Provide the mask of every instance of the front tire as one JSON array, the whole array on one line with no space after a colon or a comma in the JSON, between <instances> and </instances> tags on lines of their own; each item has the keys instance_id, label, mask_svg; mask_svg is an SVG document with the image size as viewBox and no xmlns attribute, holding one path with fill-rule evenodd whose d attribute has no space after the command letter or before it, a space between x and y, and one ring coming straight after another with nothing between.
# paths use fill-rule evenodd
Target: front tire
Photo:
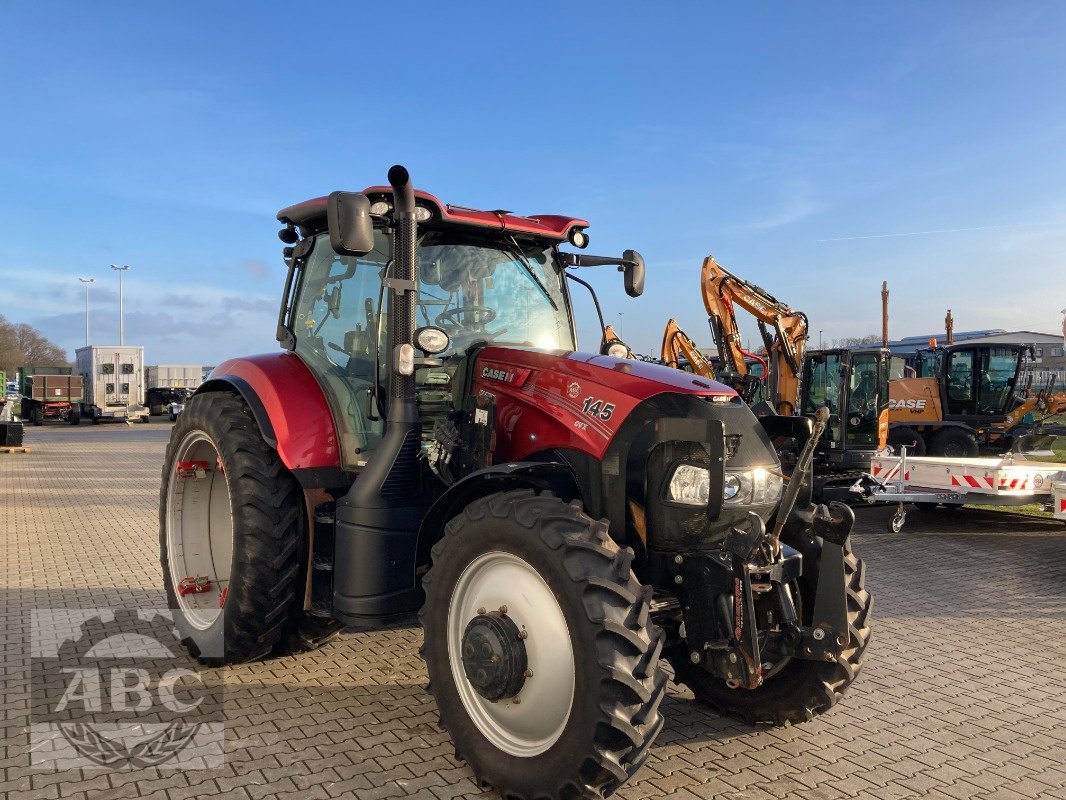
<instances>
[{"instance_id":1,"label":"front tire","mask_svg":"<svg viewBox=\"0 0 1066 800\"><path fill-rule=\"evenodd\" d=\"M307 539L303 491L264 439L246 403L227 392L211 392L194 397L172 432L165 459L160 500L160 548L165 591L183 642L193 656L207 663L238 663L293 649L293 644L310 621L303 609L303 579L306 567ZM176 589L183 578L208 577L209 590L181 596ZM190 477L179 476L178 464L198 467ZM321 636L314 639L315 646L327 640ZM334 634L340 625L330 622Z\"/></svg>"},{"instance_id":2,"label":"front tire","mask_svg":"<svg viewBox=\"0 0 1066 800\"><path fill-rule=\"evenodd\" d=\"M566 800L610 794L642 765L663 723L659 710L667 679L658 664L664 635L649 619L651 592L631 574L632 550L620 551L608 535L606 522L591 520L576 502L568 505L549 495L516 490L475 500L446 526L445 537L433 548L433 566L423 580L427 600L420 614L425 636L423 651L442 725L450 732L459 755L467 760L478 779L496 787L506 798ZM477 659L487 643L499 658L484 670Z\"/></svg>"},{"instance_id":3,"label":"front tire","mask_svg":"<svg viewBox=\"0 0 1066 800\"><path fill-rule=\"evenodd\" d=\"M846 648L834 663L794 659L755 690L732 689L721 679L692 664L684 643L667 649L666 658L675 671L675 682L689 686L698 701L710 706L719 712L752 725L765 724L780 726L805 722L823 713L836 704L860 673L864 652L871 638L872 597L864 588L865 564L852 553L849 542L844 548L844 558L849 640ZM798 583L805 624L811 624L817 573L808 576L805 566L805 573Z\"/></svg>"}]
</instances>

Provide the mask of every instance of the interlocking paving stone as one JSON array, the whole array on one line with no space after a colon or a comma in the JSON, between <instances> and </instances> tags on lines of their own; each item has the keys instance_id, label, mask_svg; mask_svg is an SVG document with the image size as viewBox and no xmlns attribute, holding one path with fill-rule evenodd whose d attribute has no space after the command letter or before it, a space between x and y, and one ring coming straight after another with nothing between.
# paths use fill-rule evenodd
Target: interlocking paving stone
<instances>
[{"instance_id":1,"label":"interlocking paving stone","mask_svg":"<svg viewBox=\"0 0 1066 800\"><path fill-rule=\"evenodd\" d=\"M643 770L616 794L621 798L856 798L1066 798L1066 528L1061 523L976 511L910 512L903 534L885 532L889 509L860 510L854 549L868 562L868 584L875 596L875 630L861 678L843 702L824 716L797 728L754 729L714 715L693 703L689 691L672 686L663 707L668 722ZM264 798L417 798L447 800L495 797L479 789L437 722L418 651L422 633L414 626L343 635L319 652L217 671L226 686L226 759L221 769L180 772L162 767L109 773L91 769L53 772L31 768L28 747L30 610L164 606L158 562L158 489L169 424L143 426L47 426L26 431L31 455L0 455L0 580L0 680L0 798Z\"/></svg>"}]
</instances>

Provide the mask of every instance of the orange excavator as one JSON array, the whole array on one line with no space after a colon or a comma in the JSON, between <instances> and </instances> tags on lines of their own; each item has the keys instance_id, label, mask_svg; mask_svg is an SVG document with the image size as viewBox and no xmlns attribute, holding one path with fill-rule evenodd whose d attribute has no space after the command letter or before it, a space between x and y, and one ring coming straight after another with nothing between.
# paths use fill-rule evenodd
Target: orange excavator
<instances>
[{"instance_id":1,"label":"orange excavator","mask_svg":"<svg viewBox=\"0 0 1066 800\"><path fill-rule=\"evenodd\" d=\"M719 365L716 371L672 318L668 323L663 336L662 361L677 368L684 357L692 371L733 386L744 397L750 400L760 387L760 377L753 373L752 364L759 364L768 383L767 395L779 415L795 414L808 328L807 316L779 300L762 288L731 273L716 262L712 255L703 261L701 273L701 290L711 329L719 354ZM737 306L755 317L765 346L765 357L745 350L736 317Z\"/></svg>"}]
</instances>

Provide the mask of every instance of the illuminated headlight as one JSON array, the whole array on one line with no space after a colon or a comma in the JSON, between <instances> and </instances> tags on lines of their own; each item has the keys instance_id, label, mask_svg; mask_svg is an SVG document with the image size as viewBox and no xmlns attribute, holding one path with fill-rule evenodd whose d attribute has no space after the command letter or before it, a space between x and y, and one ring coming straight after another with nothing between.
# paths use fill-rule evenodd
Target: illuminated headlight
<instances>
[{"instance_id":1,"label":"illuminated headlight","mask_svg":"<svg viewBox=\"0 0 1066 800\"><path fill-rule=\"evenodd\" d=\"M584 249L589 244L589 237L583 230L576 228L572 228L568 235L568 239L571 244L577 248Z\"/></svg>"},{"instance_id":2,"label":"illuminated headlight","mask_svg":"<svg viewBox=\"0 0 1066 800\"><path fill-rule=\"evenodd\" d=\"M392 207L391 204L384 200L380 200L371 204L370 209L370 214L379 216L383 216L389 213Z\"/></svg>"},{"instance_id":3,"label":"illuminated headlight","mask_svg":"<svg viewBox=\"0 0 1066 800\"><path fill-rule=\"evenodd\" d=\"M783 481L780 475L763 468L755 468L750 470L726 472L723 485L723 502L730 505L772 505L777 503L781 496L783 488ZM706 469L690 465L679 465L671 478L667 493L667 500L694 506L707 506L709 501L709 473Z\"/></svg>"},{"instance_id":4,"label":"illuminated headlight","mask_svg":"<svg viewBox=\"0 0 1066 800\"><path fill-rule=\"evenodd\" d=\"M415 211L415 218L417 222L422 223L428 222L432 218L433 214L430 208L423 206L416 206Z\"/></svg>"},{"instance_id":5,"label":"illuminated headlight","mask_svg":"<svg viewBox=\"0 0 1066 800\"><path fill-rule=\"evenodd\" d=\"M629 349L624 343L616 342L609 345L607 349L607 355L617 358L627 358L629 354Z\"/></svg>"},{"instance_id":6,"label":"illuminated headlight","mask_svg":"<svg viewBox=\"0 0 1066 800\"><path fill-rule=\"evenodd\" d=\"M668 500L694 506L707 506L709 499L709 470L690 465L680 465L676 469L669 485L668 492Z\"/></svg>"},{"instance_id":7,"label":"illuminated headlight","mask_svg":"<svg viewBox=\"0 0 1066 800\"><path fill-rule=\"evenodd\" d=\"M783 488L783 481L780 475L764 468L755 468L750 470L726 472L725 481L724 502L734 505L773 505L780 499Z\"/></svg>"}]
</instances>

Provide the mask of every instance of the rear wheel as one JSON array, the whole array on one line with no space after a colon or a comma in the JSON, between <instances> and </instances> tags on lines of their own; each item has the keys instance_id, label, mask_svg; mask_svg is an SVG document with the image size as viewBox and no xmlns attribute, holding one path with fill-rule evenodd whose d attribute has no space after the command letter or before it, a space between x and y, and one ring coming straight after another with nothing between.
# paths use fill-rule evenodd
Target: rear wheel
<instances>
[{"instance_id":1,"label":"rear wheel","mask_svg":"<svg viewBox=\"0 0 1066 800\"><path fill-rule=\"evenodd\" d=\"M151 416L161 416L164 412L164 406L160 403L154 403L149 406L149 412Z\"/></svg>"},{"instance_id":2,"label":"rear wheel","mask_svg":"<svg viewBox=\"0 0 1066 800\"><path fill-rule=\"evenodd\" d=\"M427 599L420 615L425 634L423 653L443 725L479 779L496 787L506 798L565 800L610 794L640 767L663 723L659 710L667 679L658 665L664 634L649 619L650 588L642 586L631 572L632 550L620 551L607 534L607 524L584 515L578 503L568 505L551 496L518 490L476 500L447 525L445 538L433 548L433 566L423 580Z\"/></svg>"},{"instance_id":3,"label":"rear wheel","mask_svg":"<svg viewBox=\"0 0 1066 800\"><path fill-rule=\"evenodd\" d=\"M44 416L43 407L35 405L30 408L28 418L33 426L43 426L44 422Z\"/></svg>"},{"instance_id":4,"label":"rear wheel","mask_svg":"<svg viewBox=\"0 0 1066 800\"><path fill-rule=\"evenodd\" d=\"M891 429L887 442L898 454L902 445L908 447L908 456L923 456L927 453L924 439L921 434L909 427L900 427Z\"/></svg>"},{"instance_id":5,"label":"rear wheel","mask_svg":"<svg viewBox=\"0 0 1066 800\"><path fill-rule=\"evenodd\" d=\"M247 404L230 393L214 392L195 397L172 432L165 459L160 504L160 547L165 590L184 643L192 655L208 663L234 663L261 658L273 652L317 646L330 637L321 635L302 637L304 630L321 626L302 610L307 541L303 492L274 451L265 443ZM340 624L330 621L330 634L337 633Z\"/></svg>"},{"instance_id":6,"label":"rear wheel","mask_svg":"<svg viewBox=\"0 0 1066 800\"><path fill-rule=\"evenodd\" d=\"M949 427L938 431L934 436L929 449L931 455L952 458L968 458L978 456L979 451L978 443L974 435L961 428Z\"/></svg>"},{"instance_id":7,"label":"rear wheel","mask_svg":"<svg viewBox=\"0 0 1066 800\"><path fill-rule=\"evenodd\" d=\"M81 413L80 408L75 406L70 409L68 416L68 420L69 424L74 425L79 425L81 421Z\"/></svg>"},{"instance_id":8,"label":"rear wheel","mask_svg":"<svg viewBox=\"0 0 1066 800\"><path fill-rule=\"evenodd\" d=\"M724 681L690 662L688 649L682 644L669 647L665 656L675 671L675 682L686 685L692 690L697 700L724 714L751 724L785 725L801 723L825 712L839 700L858 675L871 634L872 597L864 588L865 564L854 555L847 543L844 554L848 623L848 643L842 654L833 663L793 659L781 666L755 690L729 688ZM801 613L806 624L810 624L814 606L814 588L817 584L817 573L807 575L805 562L805 575L793 586L798 587Z\"/></svg>"}]
</instances>

